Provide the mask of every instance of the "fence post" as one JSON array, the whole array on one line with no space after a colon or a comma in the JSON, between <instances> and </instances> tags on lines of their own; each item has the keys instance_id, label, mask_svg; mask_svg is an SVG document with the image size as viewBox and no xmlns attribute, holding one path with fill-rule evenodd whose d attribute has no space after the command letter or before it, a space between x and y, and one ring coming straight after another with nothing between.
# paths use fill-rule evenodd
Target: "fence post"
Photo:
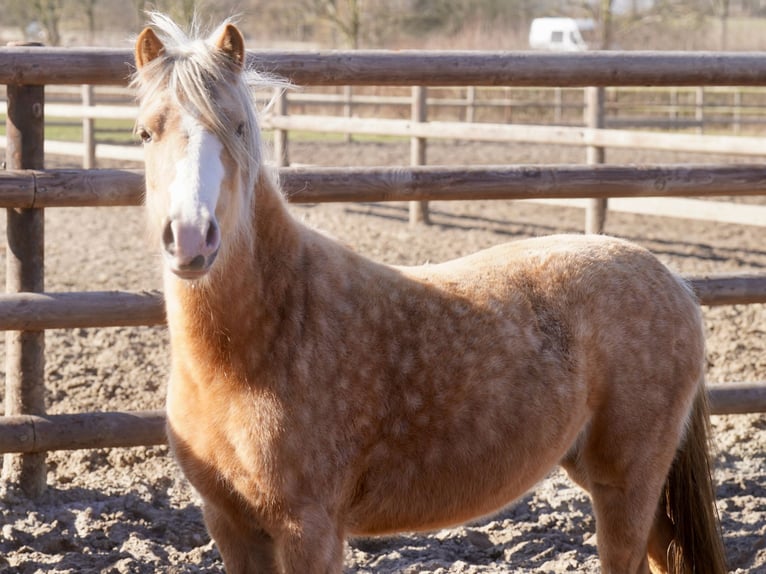
<instances>
[{"instance_id":1,"label":"fence post","mask_svg":"<svg viewBox=\"0 0 766 574\"><path fill-rule=\"evenodd\" d=\"M11 331L6 334L6 370L5 415L36 414L45 414L44 372L44 331ZM6 166L10 169L43 169L44 160L44 87L35 85L7 85L6 144ZM7 209L7 239L6 292L42 292L44 288L44 215L42 209ZM36 497L44 492L46 485L45 453L20 455L6 454L3 461L2 478L7 487L19 487L27 496Z\"/></svg>"},{"instance_id":2,"label":"fence post","mask_svg":"<svg viewBox=\"0 0 766 574\"><path fill-rule=\"evenodd\" d=\"M280 167L286 167L290 165L289 156L289 138L287 130L277 129L274 132L274 151L276 164ZM280 115L284 116L288 114L288 103L286 90L278 88L279 92L276 96L276 100L274 104L274 111L275 115Z\"/></svg>"},{"instance_id":3,"label":"fence post","mask_svg":"<svg viewBox=\"0 0 766 574\"><path fill-rule=\"evenodd\" d=\"M562 123L563 117L563 91L561 87L555 87L553 91L554 118L554 124L558 125Z\"/></svg>"},{"instance_id":4,"label":"fence post","mask_svg":"<svg viewBox=\"0 0 766 574\"><path fill-rule=\"evenodd\" d=\"M698 134L704 134L705 115L704 88L703 86L698 86L695 91L695 119L698 124L697 131Z\"/></svg>"},{"instance_id":5,"label":"fence post","mask_svg":"<svg viewBox=\"0 0 766 574\"><path fill-rule=\"evenodd\" d=\"M466 123L474 123L475 119L476 105L476 86L468 86L466 89L466 97L465 120Z\"/></svg>"},{"instance_id":6,"label":"fence post","mask_svg":"<svg viewBox=\"0 0 766 574\"><path fill-rule=\"evenodd\" d=\"M93 118L84 115L82 122L82 140L84 145L83 160L82 165L84 169L94 169L96 166L96 148L94 124ZM88 112L93 103L93 86L85 84L82 87L82 93L81 98L84 111Z\"/></svg>"},{"instance_id":7,"label":"fence post","mask_svg":"<svg viewBox=\"0 0 766 574\"><path fill-rule=\"evenodd\" d=\"M412 89L412 122L425 122L427 117L427 88L420 86L414 86ZM409 221L412 226L421 223L430 224L428 206L428 201L411 201L409 205ZM419 137L411 137L411 166L425 165L426 161L427 139Z\"/></svg>"},{"instance_id":8,"label":"fence post","mask_svg":"<svg viewBox=\"0 0 766 574\"><path fill-rule=\"evenodd\" d=\"M670 125L671 129L679 130L678 119L678 88L672 87L669 93L669 115Z\"/></svg>"},{"instance_id":9,"label":"fence post","mask_svg":"<svg viewBox=\"0 0 766 574\"><path fill-rule=\"evenodd\" d=\"M585 110L585 125L591 129L604 129L604 109L605 89L601 87L590 87L585 90L586 105ZM607 199L588 199L588 205L586 210L585 233L603 233L607 209ZM602 164L605 160L605 147L589 145L586 149L586 161L587 165Z\"/></svg>"},{"instance_id":10,"label":"fence post","mask_svg":"<svg viewBox=\"0 0 766 574\"><path fill-rule=\"evenodd\" d=\"M352 86L344 86L343 89L344 102L343 107L343 116L347 118L353 118L353 90ZM351 143L353 140L353 135L350 133L345 134L345 139L346 143Z\"/></svg>"}]
</instances>

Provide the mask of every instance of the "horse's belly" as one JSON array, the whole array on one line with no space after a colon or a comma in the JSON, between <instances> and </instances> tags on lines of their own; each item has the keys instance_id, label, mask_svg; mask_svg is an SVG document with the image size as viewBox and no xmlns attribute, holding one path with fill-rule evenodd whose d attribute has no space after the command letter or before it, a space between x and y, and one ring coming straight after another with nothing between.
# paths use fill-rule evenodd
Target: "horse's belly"
<instances>
[{"instance_id":1,"label":"horse's belly","mask_svg":"<svg viewBox=\"0 0 766 574\"><path fill-rule=\"evenodd\" d=\"M532 480L525 484L519 484L496 491L491 496L483 495L475 499L464 497L464 489L458 489L448 494L443 501L436 499L441 497L420 488L397 493L399 501L373 502L364 513L351 511L347 521L347 527L350 535L364 536L385 535L400 532L434 530L463 523L498 511L522 495L538 481ZM542 478L544 473L537 478Z\"/></svg>"},{"instance_id":2,"label":"horse's belly","mask_svg":"<svg viewBox=\"0 0 766 574\"><path fill-rule=\"evenodd\" d=\"M397 453L397 445L378 445L379 458L359 482L353 504L348 513L347 527L351 533L359 535L385 534L398 531L431 530L468 521L497 511L522 495L537 483L560 461L576 439L587 418L586 412L573 409L572 416L555 422L538 419L536 424L514 436L510 433L492 447L480 443L483 437L469 432L465 433L462 440L446 440L440 443L424 441L421 448L411 452Z\"/></svg>"}]
</instances>

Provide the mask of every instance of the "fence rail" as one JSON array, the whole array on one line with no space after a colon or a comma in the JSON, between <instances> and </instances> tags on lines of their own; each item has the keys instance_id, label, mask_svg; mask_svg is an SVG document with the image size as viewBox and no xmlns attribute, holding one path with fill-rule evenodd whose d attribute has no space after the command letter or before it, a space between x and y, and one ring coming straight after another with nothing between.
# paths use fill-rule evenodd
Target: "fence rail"
<instances>
[{"instance_id":1,"label":"fence rail","mask_svg":"<svg viewBox=\"0 0 766 574\"><path fill-rule=\"evenodd\" d=\"M696 197L766 195L766 168L759 165L686 165L634 166L608 165L543 165L460 167L415 166L406 168L281 168L280 179L289 200L295 203L362 201L418 201L496 199L546 201L567 205L575 198L613 198L614 209L676 216L680 212L686 217L766 226L766 206L678 199L684 195ZM139 205L144 192L141 171L115 170L10 171L0 172L0 207L25 208ZM657 199L649 205L644 202L653 197ZM631 202L626 207L620 202Z\"/></svg>"},{"instance_id":2,"label":"fence rail","mask_svg":"<svg viewBox=\"0 0 766 574\"><path fill-rule=\"evenodd\" d=\"M279 169L280 183L288 200L293 203L440 200L576 198L605 197L757 196L766 195L766 165L673 164L645 166L595 165L527 165L471 166L354 167L288 167ZM12 170L0 171L0 208L27 208L141 205L144 191L143 172L139 170Z\"/></svg>"},{"instance_id":3,"label":"fence rail","mask_svg":"<svg viewBox=\"0 0 766 574\"><path fill-rule=\"evenodd\" d=\"M0 295L0 330L37 331L48 329L137 326L145 326L161 324L165 322L164 302L161 293L154 291L136 292L114 291L102 291L104 292L22 293Z\"/></svg>"},{"instance_id":4,"label":"fence rail","mask_svg":"<svg viewBox=\"0 0 766 574\"><path fill-rule=\"evenodd\" d=\"M405 52L252 52L248 58L258 68L285 77L300 85L515 86L631 86L654 85L693 86L766 86L766 58L759 54L597 52L583 55L461 52L433 53ZM372 169L283 169L280 174L289 199L294 202L520 198L635 197L686 195L752 195L766 192L766 172L761 166L652 166L644 168L613 166L502 166L471 168L462 167L452 169L427 167ZM21 346L13 375L24 374L21 388L10 377L7 396L21 391L31 398L34 409L0 416L0 452L23 453L36 480L45 475L39 454L52 449L87 448L163 443L163 413L94 413L47 415L34 399L43 395L39 362L24 362L40 350ZM137 205L142 195L142 172L122 170L42 170L40 166L42 102L24 109L31 128L22 121L9 127L8 146L18 161L9 162L10 171L0 172L0 204L16 215L28 215L39 222L42 208L95 205ZM164 320L161 293L149 292L46 293L36 284L27 289L20 284L19 292L0 296L0 327L16 334L42 334L44 329L79 326L157 324ZM132 54L126 50L29 48L0 48L0 83L9 84L9 115L18 120L18 101L10 101L28 87L49 84L127 84L132 70ZM766 302L766 277L755 274L688 278L704 305ZM710 385L715 413L766 412L766 385L758 383ZM607 133L592 127L553 131L544 135L596 148L619 144L619 129ZM413 141L432 136L425 121L396 126ZM24 255L30 244L13 229L9 255ZM42 274L42 257L25 261L24 273ZM760 142L748 140L747 149L759 155L766 151ZM280 131L298 119L274 117ZM679 138L662 145L677 149ZM729 141L718 138L716 153ZM24 373L23 364L32 364L31 373ZM455 130L452 137L472 137ZM621 145L637 146L636 139ZM485 133L496 128L481 125Z\"/></svg>"},{"instance_id":5,"label":"fence rail","mask_svg":"<svg viewBox=\"0 0 766 574\"><path fill-rule=\"evenodd\" d=\"M46 451L143 446L167 444L164 411L136 411L134 412L111 412L47 415L21 415L0 417L0 453L42 453Z\"/></svg>"},{"instance_id":6,"label":"fence rail","mask_svg":"<svg viewBox=\"0 0 766 574\"><path fill-rule=\"evenodd\" d=\"M567 87L668 85L675 86L763 86L766 81L766 60L761 53L673 52L641 52L611 51L574 54L556 54L536 52L439 51L375 51L248 51L248 66L288 79L297 85L334 86L382 85L391 86L504 86ZM33 85L58 84L127 85L134 70L132 51L98 48L7 47L0 50L0 84Z\"/></svg>"},{"instance_id":7,"label":"fence rail","mask_svg":"<svg viewBox=\"0 0 766 574\"><path fill-rule=\"evenodd\" d=\"M303 115L297 116L266 115L263 119L263 128L290 131L294 130L408 137L453 139L498 142L518 142L581 146L590 146L694 152L716 154L759 156L766 154L766 142L763 138L740 136L704 136L688 134L675 134L580 127L481 123L445 122L415 122L408 120L353 118Z\"/></svg>"}]
</instances>

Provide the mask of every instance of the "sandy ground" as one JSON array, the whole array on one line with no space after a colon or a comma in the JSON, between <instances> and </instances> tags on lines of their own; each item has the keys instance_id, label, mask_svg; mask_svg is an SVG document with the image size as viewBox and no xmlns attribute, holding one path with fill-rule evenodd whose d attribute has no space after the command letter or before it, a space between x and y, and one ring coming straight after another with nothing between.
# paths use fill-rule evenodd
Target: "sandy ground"
<instances>
[{"instance_id":1,"label":"sandy ground","mask_svg":"<svg viewBox=\"0 0 766 574\"><path fill-rule=\"evenodd\" d=\"M168 573L222 572L220 557L205 531L196 497L163 447L49 453L49 489L42 499L32 502L10 491L0 501L0 572L119 573ZM471 525L433 533L351 541L347 550L346 573L598 572L594 527L588 498L557 471L508 509ZM432 203L433 225L416 229L408 227L406 207L400 204L353 204L293 207L296 216L331 233L372 258L398 264L437 262L516 238L582 229L583 215L579 210L500 202ZM46 337L48 406L51 413L162 408L169 353L164 327L50 330ZM144 239L142 212L135 208L50 209L46 214L46 289L52 291L159 288L159 261ZM714 416L719 507L732 572L766 572L766 415ZM765 271L766 255L761 229L663 218L610 214L606 231L639 242L652 250L665 262L683 273ZM708 379L715 382L766 380L766 309L761 305L706 308L709 351ZM580 161L580 152L532 146L487 146L443 143L429 147L430 164L553 162ZM317 164L407 164L408 149L405 144L294 144L292 161ZM641 157L641 162L699 160L666 154ZM637 161L636 157L611 157L609 161Z\"/></svg>"}]
</instances>

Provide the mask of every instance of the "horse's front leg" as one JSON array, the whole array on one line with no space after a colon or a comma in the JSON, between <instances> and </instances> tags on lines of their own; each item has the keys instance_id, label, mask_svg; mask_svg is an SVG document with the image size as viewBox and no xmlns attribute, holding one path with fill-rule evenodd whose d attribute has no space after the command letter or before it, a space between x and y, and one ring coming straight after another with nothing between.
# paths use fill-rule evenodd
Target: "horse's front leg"
<instances>
[{"instance_id":1,"label":"horse's front leg","mask_svg":"<svg viewBox=\"0 0 766 574\"><path fill-rule=\"evenodd\" d=\"M344 560L344 528L338 519L333 519L324 509L312 507L303 510L298 518L282 533L277 543L277 560L282 574L341 574Z\"/></svg>"},{"instance_id":2,"label":"horse's front leg","mask_svg":"<svg viewBox=\"0 0 766 574\"><path fill-rule=\"evenodd\" d=\"M221 509L209 501L204 501L203 506L203 512L207 528L217 546L222 557L227 574L279 574L275 554L275 547L273 538L261 528L255 520L249 520L241 514L234 515Z\"/></svg>"}]
</instances>

